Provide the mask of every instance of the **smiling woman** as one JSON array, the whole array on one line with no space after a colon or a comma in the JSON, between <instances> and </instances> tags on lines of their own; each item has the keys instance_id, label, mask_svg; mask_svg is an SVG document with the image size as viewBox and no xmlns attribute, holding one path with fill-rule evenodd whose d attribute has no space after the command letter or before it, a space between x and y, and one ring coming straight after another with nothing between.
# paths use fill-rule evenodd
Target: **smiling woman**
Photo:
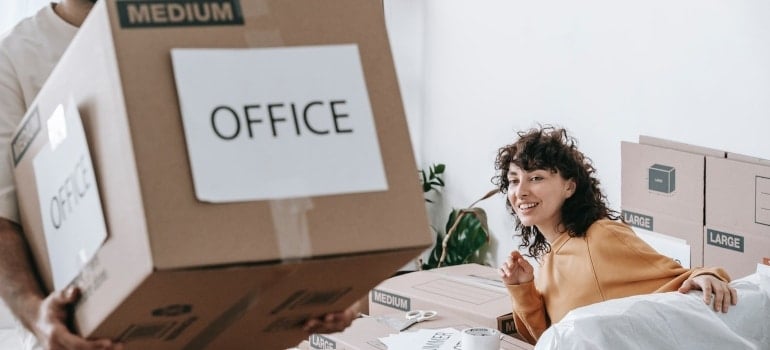
<instances>
[{"instance_id":1,"label":"smiling woman","mask_svg":"<svg viewBox=\"0 0 770 350\"><path fill-rule=\"evenodd\" d=\"M726 272L719 268L686 269L675 261L657 252L643 241L608 207L606 197L600 188L592 162L577 147L577 141L568 135L565 129L547 126L520 132L516 141L499 149L495 164L498 172L495 181L500 191L507 195L507 206L514 218L522 240L520 247L528 249L529 255L540 263L537 280L532 265L517 251L513 251L500 269L500 274L510 293L517 332L528 341L534 344L552 323L557 323L574 309L612 299L659 292L703 290L703 302L710 305L713 300L713 310L724 312L737 302L736 290L728 285L730 279Z\"/></svg>"}]
</instances>

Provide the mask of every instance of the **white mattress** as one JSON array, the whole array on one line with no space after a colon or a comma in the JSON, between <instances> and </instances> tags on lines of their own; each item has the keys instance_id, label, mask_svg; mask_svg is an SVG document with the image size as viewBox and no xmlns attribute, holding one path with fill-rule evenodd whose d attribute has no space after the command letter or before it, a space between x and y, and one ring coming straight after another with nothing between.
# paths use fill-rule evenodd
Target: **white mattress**
<instances>
[{"instance_id":1,"label":"white mattress","mask_svg":"<svg viewBox=\"0 0 770 350\"><path fill-rule=\"evenodd\" d=\"M547 329L536 344L536 350L605 349L770 349L770 323L767 318L770 313L770 272L760 272L758 266L758 272L730 283L738 292L738 304L729 308L728 313L718 313L704 303L700 291L684 294L677 292L644 295L612 300L576 309L567 314L563 320Z\"/></svg>"}]
</instances>

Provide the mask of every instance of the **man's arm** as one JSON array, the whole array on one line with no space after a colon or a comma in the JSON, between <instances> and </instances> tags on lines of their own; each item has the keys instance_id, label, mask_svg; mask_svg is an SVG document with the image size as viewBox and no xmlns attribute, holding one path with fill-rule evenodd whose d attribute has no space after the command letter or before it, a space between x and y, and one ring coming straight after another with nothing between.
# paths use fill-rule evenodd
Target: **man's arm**
<instances>
[{"instance_id":1,"label":"man's arm","mask_svg":"<svg viewBox=\"0 0 770 350\"><path fill-rule=\"evenodd\" d=\"M20 226L4 218L0 218L0 295L14 314L27 329L33 332L45 349L81 349L85 350L98 349L122 349L122 345L116 344L109 340L105 339L91 341L72 334L66 324L70 306L79 298L79 291L74 288L70 288L52 293L45 297L33 268L30 252Z\"/></svg>"},{"instance_id":2,"label":"man's arm","mask_svg":"<svg viewBox=\"0 0 770 350\"><path fill-rule=\"evenodd\" d=\"M31 265L31 256L26 242L18 225L1 217L0 220L0 295L12 311L27 329L34 329L33 322L44 298L42 290Z\"/></svg>"}]
</instances>

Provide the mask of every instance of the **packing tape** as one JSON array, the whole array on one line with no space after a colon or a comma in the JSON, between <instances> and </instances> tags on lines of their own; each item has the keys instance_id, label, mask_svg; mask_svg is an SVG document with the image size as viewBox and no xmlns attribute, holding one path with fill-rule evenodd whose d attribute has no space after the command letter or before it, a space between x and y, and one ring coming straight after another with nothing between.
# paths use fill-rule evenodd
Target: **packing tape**
<instances>
[{"instance_id":1,"label":"packing tape","mask_svg":"<svg viewBox=\"0 0 770 350\"><path fill-rule=\"evenodd\" d=\"M308 197L303 198L272 200L269 202L275 235L278 245L280 257L285 260L290 259L302 258L310 255L312 251L312 244L310 238L308 221L306 213L314 207L312 200Z\"/></svg>"},{"instance_id":2,"label":"packing tape","mask_svg":"<svg viewBox=\"0 0 770 350\"><path fill-rule=\"evenodd\" d=\"M310 197L302 198L273 200L269 201L275 236L278 243L279 255L283 260L293 260L309 256L312 251L308 222L306 213L313 208L313 203ZM244 18L250 27L259 29L246 30L243 34L246 47L260 47L283 46L284 42L280 30L273 27L270 8L270 2L265 0L249 2L248 13L244 13Z\"/></svg>"},{"instance_id":3,"label":"packing tape","mask_svg":"<svg viewBox=\"0 0 770 350\"><path fill-rule=\"evenodd\" d=\"M243 31L244 39L247 47L264 47L283 46L284 42L280 30L275 28L272 24L274 20L270 16L270 9L268 1L257 1L250 4L249 13L244 13L245 20L251 22L251 27L261 27L264 29L254 29Z\"/></svg>"},{"instance_id":4,"label":"packing tape","mask_svg":"<svg viewBox=\"0 0 770 350\"><path fill-rule=\"evenodd\" d=\"M480 327L481 328L469 328L462 330L461 337L461 350L500 350L500 334L496 329Z\"/></svg>"}]
</instances>

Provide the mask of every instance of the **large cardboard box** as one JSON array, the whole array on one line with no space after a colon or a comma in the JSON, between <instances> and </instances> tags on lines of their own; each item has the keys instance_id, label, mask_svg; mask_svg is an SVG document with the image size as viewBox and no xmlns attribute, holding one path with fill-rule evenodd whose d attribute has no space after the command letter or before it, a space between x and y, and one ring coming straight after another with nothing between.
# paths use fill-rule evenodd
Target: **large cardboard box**
<instances>
[{"instance_id":1,"label":"large cardboard box","mask_svg":"<svg viewBox=\"0 0 770 350\"><path fill-rule=\"evenodd\" d=\"M74 241L60 260L80 269L73 283L85 291L73 314L76 330L86 336L113 338L128 342L129 348L164 349L204 346L250 311L270 310L262 322L278 322L283 317L292 319L261 334L268 338L298 338L301 320L349 305L432 243L389 46L380 1L344 0L331 3L303 0L98 1L39 94L14 137L13 150L21 219L46 289L68 285L68 278L58 279L50 258L62 252L49 240ZM47 194L44 170L53 168L51 148L67 136L50 120L72 123L81 119L90 162L70 153L77 163L61 165L73 175ZM59 236L44 227L64 226L61 213L71 214L82 208L73 193L86 188L99 194L97 204L104 232L79 242L81 236ZM306 286L308 277L326 271L342 272ZM89 210L80 216L100 218Z\"/></svg>"},{"instance_id":2,"label":"large cardboard box","mask_svg":"<svg viewBox=\"0 0 770 350\"><path fill-rule=\"evenodd\" d=\"M304 350L333 349L342 350L385 350L389 348L379 339L400 334L393 326L403 321L405 313L397 313L384 315L360 318L354 321L352 325L343 332L331 334L314 334L300 344L298 348ZM476 326L467 321L450 314L439 314L435 319L415 324L403 332L412 332L422 329L437 329L452 328L459 331ZM507 335L502 335L500 350L532 350L534 346L514 337Z\"/></svg>"},{"instance_id":3,"label":"large cardboard box","mask_svg":"<svg viewBox=\"0 0 770 350\"><path fill-rule=\"evenodd\" d=\"M418 309L433 310L454 315L476 326L495 328L506 334L516 333L512 315L512 306L508 292L495 269L491 267L475 264L465 264L403 274L383 281L370 292L369 311L371 316L390 314L399 311L405 312Z\"/></svg>"},{"instance_id":4,"label":"large cardboard box","mask_svg":"<svg viewBox=\"0 0 770 350\"><path fill-rule=\"evenodd\" d=\"M647 136L639 136L639 143L621 142L621 205L623 218L637 230L647 230L685 240L690 249L689 265L685 264L685 267L703 266L703 236L704 212L705 156L724 157L726 152Z\"/></svg>"},{"instance_id":5,"label":"large cardboard box","mask_svg":"<svg viewBox=\"0 0 770 350\"><path fill-rule=\"evenodd\" d=\"M704 260L707 265L723 266L734 279L753 273L758 263L765 263L770 257L770 162L745 156L728 153L727 159L707 157L706 194L706 223L704 231L705 248Z\"/></svg>"}]
</instances>

